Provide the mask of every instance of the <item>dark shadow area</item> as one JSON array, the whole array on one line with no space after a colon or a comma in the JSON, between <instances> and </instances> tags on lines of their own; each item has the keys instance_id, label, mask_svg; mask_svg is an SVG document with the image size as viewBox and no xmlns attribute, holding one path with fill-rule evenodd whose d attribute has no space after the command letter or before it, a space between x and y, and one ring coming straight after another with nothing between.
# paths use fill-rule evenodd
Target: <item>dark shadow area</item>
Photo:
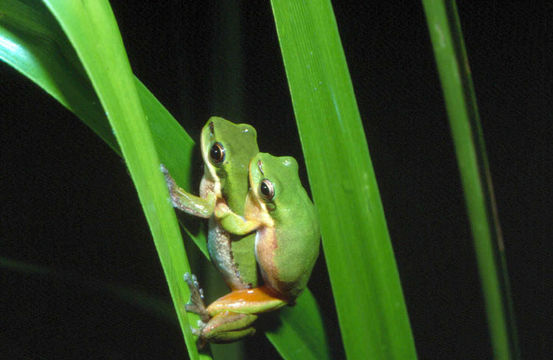
<instances>
[{"instance_id":1,"label":"dark shadow area","mask_svg":"<svg viewBox=\"0 0 553 360\"><path fill-rule=\"evenodd\" d=\"M383 201L417 349L420 359L479 359L492 357L480 285L454 152L422 6L419 2L382 2L378 4L334 0L336 16ZM151 236L132 184L122 160L69 111L4 63L0 63L0 188L0 256L103 283L121 284L169 303L170 298ZM553 101L551 9L524 3L519 5L488 2L459 2L458 6L475 87L505 245L522 356L528 359L546 359L553 351L550 339L552 331L551 281L553 246L551 177L553 173ZM231 59L217 52L224 13L214 2L143 2L111 1L134 72L197 142L202 126L211 114L251 124L257 129L260 150L277 155L291 155L298 159L303 183L308 183L269 2L249 2L239 6L241 35L235 40L241 50L241 57ZM137 358L148 359L183 359L187 355L180 329L162 317L74 281L45 281L43 276L0 268L0 354L9 359ZM336 313L323 257L318 262L309 285L323 312L335 358L343 357ZM277 353L261 332L245 342L250 358L277 358ZM214 95L216 85L227 82L225 70L238 68L230 61L241 61L242 80L235 86L221 86ZM278 317L273 313L258 320L260 328L278 326ZM197 193L203 166L198 152L193 191ZM183 215L182 219L195 231L206 224ZM230 99L242 99L235 109Z\"/></svg>"}]
</instances>

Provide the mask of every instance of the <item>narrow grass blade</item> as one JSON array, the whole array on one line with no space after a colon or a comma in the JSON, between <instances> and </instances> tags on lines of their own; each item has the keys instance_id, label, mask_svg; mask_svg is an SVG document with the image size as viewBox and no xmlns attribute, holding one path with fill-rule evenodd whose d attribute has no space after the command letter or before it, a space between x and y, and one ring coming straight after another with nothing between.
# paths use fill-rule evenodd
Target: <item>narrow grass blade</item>
<instances>
[{"instance_id":1,"label":"narrow grass blade","mask_svg":"<svg viewBox=\"0 0 553 360\"><path fill-rule=\"evenodd\" d=\"M515 326L502 238L493 192L491 179L469 65L456 6L454 1L432 0L423 0L423 3L443 90L463 187L477 258L478 265L486 306L490 334L495 358L502 359L519 358Z\"/></svg>"},{"instance_id":2,"label":"narrow grass blade","mask_svg":"<svg viewBox=\"0 0 553 360\"><path fill-rule=\"evenodd\" d=\"M325 0L299 1L271 0L277 30L313 195L319 214L325 254L334 295L346 354L351 359L416 359L415 348L382 206L351 82L330 1Z\"/></svg>"},{"instance_id":3,"label":"narrow grass blade","mask_svg":"<svg viewBox=\"0 0 553 360\"><path fill-rule=\"evenodd\" d=\"M233 91L241 86L244 59L240 44L236 39L240 39L240 10L238 4L233 2L222 2L217 5L218 12L223 15L215 19L217 23L213 25L217 34L213 52L216 59L224 58L226 62L214 61L212 65L213 78L218 80L211 82L212 102L212 109L223 109L222 114L234 114L232 118L242 118L244 100L240 91ZM330 351L323 326L321 315L316 302L311 292L307 289L298 299L295 306L280 310L280 325L273 330L266 332L267 337L284 359L310 359L317 360L330 359Z\"/></svg>"},{"instance_id":4,"label":"narrow grass blade","mask_svg":"<svg viewBox=\"0 0 553 360\"><path fill-rule=\"evenodd\" d=\"M44 2L58 21L75 49L90 79L110 122L136 188L160 258L191 360L200 358L188 323L195 321L195 317L185 312L183 305L187 300L189 293L182 279L183 274L190 271L174 211L167 199L167 192L163 177L159 169L160 161L156 151L153 138L136 87L135 82L112 11L107 1L66 2L53 0Z\"/></svg>"}]
</instances>

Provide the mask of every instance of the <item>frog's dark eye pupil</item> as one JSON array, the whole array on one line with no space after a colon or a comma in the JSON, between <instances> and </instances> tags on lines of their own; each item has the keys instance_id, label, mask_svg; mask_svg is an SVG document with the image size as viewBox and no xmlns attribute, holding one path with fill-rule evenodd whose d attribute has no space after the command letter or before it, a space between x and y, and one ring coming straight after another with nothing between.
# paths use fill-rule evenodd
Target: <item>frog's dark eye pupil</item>
<instances>
[{"instance_id":1,"label":"frog's dark eye pupil","mask_svg":"<svg viewBox=\"0 0 553 360\"><path fill-rule=\"evenodd\" d=\"M263 195L268 196L270 194L270 190L268 186L264 181L262 184L261 182L261 191Z\"/></svg>"},{"instance_id":2,"label":"frog's dark eye pupil","mask_svg":"<svg viewBox=\"0 0 553 360\"><path fill-rule=\"evenodd\" d=\"M225 152L224 148L219 142L213 144L210 150L210 157L213 161L214 162L218 164L224 161L225 157Z\"/></svg>"},{"instance_id":3,"label":"frog's dark eye pupil","mask_svg":"<svg viewBox=\"0 0 553 360\"><path fill-rule=\"evenodd\" d=\"M270 181L265 179L261 182L260 187L260 192L265 199L267 200L271 200L274 196L274 189L273 185Z\"/></svg>"}]
</instances>

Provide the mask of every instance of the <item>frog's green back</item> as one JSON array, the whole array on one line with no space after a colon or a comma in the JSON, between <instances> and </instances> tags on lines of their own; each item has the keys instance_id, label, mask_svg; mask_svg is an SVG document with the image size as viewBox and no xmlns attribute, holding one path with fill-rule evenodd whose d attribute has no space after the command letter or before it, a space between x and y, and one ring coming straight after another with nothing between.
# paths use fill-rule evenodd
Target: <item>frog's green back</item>
<instances>
[{"instance_id":1,"label":"frog's green back","mask_svg":"<svg viewBox=\"0 0 553 360\"><path fill-rule=\"evenodd\" d=\"M236 124L219 117L211 117L202 131L202 152L205 163L209 162L221 183L221 192L229 207L237 214L244 215L244 206L248 188L248 172L250 160L259 152L256 131L250 124ZM257 266L254 249L255 234L250 234L242 237L231 235L231 243L232 257L238 271L238 275L245 284L257 285L258 279ZM209 160L209 151L216 141L224 147L224 159L219 165ZM208 245L212 259L216 257L214 253L221 250L214 249L215 244Z\"/></svg>"},{"instance_id":2,"label":"frog's green back","mask_svg":"<svg viewBox=\"0 0 553 360\"><path fill-rule=\"evenodd\" d=\"M245 199L248 189L248 169L250 160L259 152L256 130L251 125L245 124L235 124L229 121L219 117L211 117L202 131L202 146L206 147L202 149L202 153L209 154L209 150L214 143L218 142L224 146L225 158L223 162L215 167L215 171L221 182L223 195L231 209L238 214L243 215Z\"/></svg>"},{"instance_id":3,"label":"frog's green back","mask_svg":"<svg viewBox=\"0 0 553 360\"><path fill-rule=\"evenodd\" d=\"M280 157L275 157L269 154L259 153L256 158L261 160L263 173L256 182L257 183L264 178L272 182L274 193L273 204L271 216L275 222L275 234L277 241L277 246L273 260L278 270L278 279L282 286L281 290L291 298L295 298L306 286L319 253L320 235L318 220L314 206L300 180L298 172L298 165L294 158L286 156Z\"/></svg>"}]
</instances>

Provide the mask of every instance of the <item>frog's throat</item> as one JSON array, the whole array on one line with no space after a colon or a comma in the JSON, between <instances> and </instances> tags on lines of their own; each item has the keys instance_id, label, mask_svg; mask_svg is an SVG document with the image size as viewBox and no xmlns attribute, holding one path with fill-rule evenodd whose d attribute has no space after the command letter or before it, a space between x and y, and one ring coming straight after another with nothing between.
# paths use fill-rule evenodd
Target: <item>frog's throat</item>
<instances>
[{"instance_id":1,"label":"frog's throat","mask_svg":"<svg viewBox=\"0 0 553 360\"><path fill-rule=\"evenodd\" d=\"M204 174L208 174L207 179L208 177L208 182L211 183L211 189L216 196L217 199L221 199L223 198L221 186L221 180L220 178L215 171L215 170L214 166L210 165L209 163L205 163L204 170ZM208 161L208 159L204 159L204 161Z\"/></svg>"},{"instance_id":2,"label":"frog's throat","mask_svg":"<svg viewBox=\"0 0 553 360\"><path fill-rule=\"evenodd\" d=\"M265 202L261 200L258 191L258 185L251 188L246 197L244 213L244 217L251 219L257 220L261 225L268 227L274 227L274 221L270 215L269 210ZM250 184L255 184L255 180L253 177L253 171L249 171L249 180Z\"/></svg>"}]
</instances>

